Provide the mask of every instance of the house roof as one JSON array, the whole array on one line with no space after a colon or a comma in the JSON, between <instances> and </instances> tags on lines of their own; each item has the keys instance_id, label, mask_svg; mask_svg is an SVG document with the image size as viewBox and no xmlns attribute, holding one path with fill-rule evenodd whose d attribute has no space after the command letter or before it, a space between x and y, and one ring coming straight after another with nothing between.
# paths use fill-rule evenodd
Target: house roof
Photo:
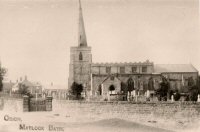
<instances>
[{"instance_id":1,"label":"house roof","mask_svg":"<svg viewBox=\"0 0 200 132\"><path fill-rule=\"evenodd\" d=\"M24 79L21 83L27 86L27 87L31 87L35 85L29 81L25 79L25 81Z\"/></svg>"},{"instance_id":2,"label":"house roof","mask_svg":"<svg viewBox=\"0 0 200 132\"><path fill-rule=\"evenodd\" d=\"M15 83L9 82L5 82L4 81L3 86L4 91L5 89L8 90L12 89L12 88L14 84Z\"/></svg>"},{"instance_id":3,"label":"house roof","mask_svg":"<svg viewBox=\"0 0 200 132\"><path fill-rule=\"evenodd\" d=\"M170 72L168 73L179 72L198 72L198 70L194 68L195 67L191 64L155 64L154 67L154 72L157 73L165 73Z\"/></svg>"}]
</instances>

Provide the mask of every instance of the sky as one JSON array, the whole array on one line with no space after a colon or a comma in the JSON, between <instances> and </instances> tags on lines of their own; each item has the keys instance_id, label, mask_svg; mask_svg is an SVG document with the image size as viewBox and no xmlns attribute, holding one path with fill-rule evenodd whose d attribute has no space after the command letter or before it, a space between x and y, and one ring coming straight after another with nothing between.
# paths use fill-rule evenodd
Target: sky
<instances>
[{"instance_id":1,"label":"sky","mask_svg":"<svg viewBox=\"0 0 200 132\"><path fill-rule=\"evenodd\" d=\"M142 62L148 59L156 64L193 64L200 71L200 25L198 0L82 0L82 8L88 45L92 47L92 52L93 62ZM68 74L69 70L69 47L78 45L78 0L0 0L0 59L3 66L8 70L5 81L13 80L14 82L18 79L27 75L29 80L34 81L38 81L44 84L50 84L51 82L62 85L67 87Z\"/></svg>"}]
</instances>

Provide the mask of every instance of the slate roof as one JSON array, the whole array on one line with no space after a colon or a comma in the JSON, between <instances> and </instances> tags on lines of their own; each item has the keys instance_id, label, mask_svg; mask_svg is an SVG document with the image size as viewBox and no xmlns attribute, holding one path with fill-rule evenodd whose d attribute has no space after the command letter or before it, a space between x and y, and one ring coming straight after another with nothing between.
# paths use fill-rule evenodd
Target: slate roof
<instances>
[{"instance_id":1,"label":"slate roof","mask_svg":"<svg viewBox=\"0 0 200 132\"><path fill-rule=\"evenodd\" d=\"M198 72L198 70L194 68L195 67L191 64L155 64L154 67L154 73L167 73L167 72L171 73L186 72L190 73L190 72L194 73L192 72Z\"/></svg>"}]
</instances>

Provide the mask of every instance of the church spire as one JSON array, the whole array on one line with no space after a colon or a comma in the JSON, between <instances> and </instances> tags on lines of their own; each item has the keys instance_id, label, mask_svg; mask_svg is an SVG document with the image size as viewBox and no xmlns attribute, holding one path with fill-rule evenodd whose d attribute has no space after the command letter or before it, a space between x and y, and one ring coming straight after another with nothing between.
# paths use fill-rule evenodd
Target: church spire
<instances>
[{"instance_id":1,"label":"church spire","mask_svg":"<svg viewBox=\"0 0 200 132\"><path fill-rule=\"evenodd\" d=\"M78 31L79 29L78 34L78 45L79 47L83 47L87 46L87 42L85 30L84 25L83 15L82 12L81 1L79 0L79 22L78 27L79 25L78 29L79 27Z\"/></svg>"}]
</instances>

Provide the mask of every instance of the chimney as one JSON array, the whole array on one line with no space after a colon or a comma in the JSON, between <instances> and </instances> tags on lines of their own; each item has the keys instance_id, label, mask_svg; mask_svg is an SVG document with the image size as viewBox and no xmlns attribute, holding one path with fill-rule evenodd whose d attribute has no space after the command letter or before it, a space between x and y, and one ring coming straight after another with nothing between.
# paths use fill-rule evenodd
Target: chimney
<instances>
[{"instance_id":1,"label":"chimney","mask_svg":"<svg viewBox=\"0 0 200 132\"><path fill-rule=\"evenodd\" d=\"M25 75L25 80L27 80L27 75Z\"/></svg>"}]
</instances>

